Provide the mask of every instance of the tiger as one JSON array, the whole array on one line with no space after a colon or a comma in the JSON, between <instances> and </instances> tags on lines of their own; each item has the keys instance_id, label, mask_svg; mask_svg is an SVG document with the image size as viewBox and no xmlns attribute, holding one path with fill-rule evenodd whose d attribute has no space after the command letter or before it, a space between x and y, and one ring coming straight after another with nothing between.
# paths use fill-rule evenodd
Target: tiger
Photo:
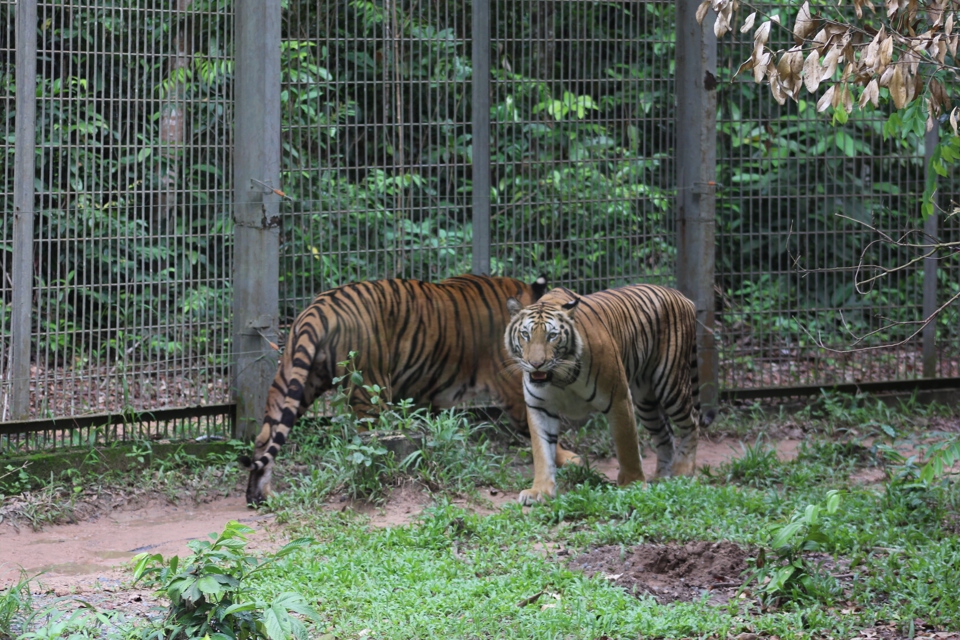
<instances>
[{"instance_id":1,"label":"tiger","mask_svg":"<svg viewBox=\"0 0 960 640\"><path fill-rule=\"evenodd\" d=\"M524 506L556 497L556 464L548 450L557 443L561 418L577 420L599 411L607 417L620 467L617 482L621 486L644 481L635 415L649 432L657 454L656 478L694 474L699 433L712 421L712 415L701 415L696 340L696 314L694 304L675 289L640 283L581 296L563 287L554 288L530 306L515 298L506 301L511 318L504 336L505 348L523 373L523 388L533 452L534 474L533 486L519 493L519 502Z\"/></svg>"},{"instance_id":2,"label":"tiger","mask_svg":"<svg viewBox=\"0 0 960 640\"><path fill-rule=\"evenodd\" d=\"M239 463L250 471L246 492L247 505L258 506L271 492L272 467L281 447L288 439L295 421L346 372L340 364L354 351L353 367L362 374L363 383L354 385L347 402L359 419L376 416L382 403L411 398L418 407L446 408L462 404L475 397L486 396L501 407L515 430L527 431L521 376L517 370L506 370L509 362L501 340L508 321L507 298L531 305L544 294L548 285L543 275L530 284L512 278L464 275L434 283L402 279L385 279L344 285L319 294L295 319L268 396L261 430L255 440L253 458L242 456ZM575 454L557 446L555 462L560 465L577 460ZM376 384L381 388L380 401L375 403L368 388Z\"/></svg>"}]
</instances>

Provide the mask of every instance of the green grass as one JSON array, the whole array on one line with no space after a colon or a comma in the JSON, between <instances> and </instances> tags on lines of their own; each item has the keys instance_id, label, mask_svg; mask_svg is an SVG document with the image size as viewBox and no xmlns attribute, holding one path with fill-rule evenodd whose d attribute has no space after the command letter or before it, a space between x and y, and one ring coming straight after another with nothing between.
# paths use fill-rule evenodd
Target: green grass
<instances>
[{"instance_id":1,"label":"green grass","mask_svg":"<svg viewBox=\"0 0 960 640\"><path fill-rule=\"evenodd\" d=\"M300 424L274 475L287 486L267 503L292 537L310 536L315 542L277 560L249 579L250 597L268 603L287 591L300 594L320 615L309 637L348 638L723 638L745 632L782 638L849 637L877 622L892 623L906 636L918 620L939 630L960 630L960 591L955 587L960 564L960 486L952 475L924 480L920 461L895 455L892 445L923 439L925 419L943 412L907 403L891 409L866 397L826 403L823 415L766 416L766 429L803 427L805 435L794 460L781 461L766 440L742 425L759 417L726 416L727 433L749 434L740 457L694 479L674 479L622 489L612 485L589 467L562 469L559 475L560 497L526 510L513 503L488 516L454 505L451 496L476 495L485 485L513 491L529 482L530 458L460 413L408 414L389 426L424 436L423 453L398 461L373 443L357 444L354 425L342 421L331 427ZM589 578L567 565L577 555L598 546L697 541L730 541L750 551L758 573L744 575L744 597L719 607L700 602L660 604L651 596L636 597L601 576ZM320 507L334 492L381 501L391 486L412 482L434 493L435 503L407 526L378 528L352 510L331 512ZM601 424L579 428L571 439L600 451ZM851 475L873 466L883 470L885 481L878 485L852 483ZM836 568L823 570L808 553L815 551L835 559Z\"/></svg>"}]
</instances>

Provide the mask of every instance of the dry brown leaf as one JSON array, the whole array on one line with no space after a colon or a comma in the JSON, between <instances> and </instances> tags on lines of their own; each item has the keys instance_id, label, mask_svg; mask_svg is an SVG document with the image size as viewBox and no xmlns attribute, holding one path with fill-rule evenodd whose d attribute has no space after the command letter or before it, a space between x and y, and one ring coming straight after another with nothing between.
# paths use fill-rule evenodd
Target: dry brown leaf
<instances>
[{"instance_id":1,"label":"dry brown leaf","mask_svg":"<svg viewBox=\"0 0 960 640\"><path fill-rule=\"evenodd\" d=\"M954 13L949 11L944 27L944 34L948 36L952 34L952 32L954 21Z\"/></svg>"},{"instance_id":2,"label":"dry brown leaf","mask_svg":"<svg viewBox=\"0 0 960 640\"><path fill-rule=\"evenodd\" d=\"M705 17L707 12L710 8L711 4L711 0L704 0L698 7L696 14L696 20L698 24L702 25L703 20Z\"/></svg>"},{"instance_id":3,"label":"dry brown leaf","mask_svg":"<svg viewBox=\"0 0 960 640\"><path fill-rule=\"evenodd\" d=\"M887 67L881 75L879 79L879 86L885 88L889 87L890 82L896 69L896 65Z\"/></svg>"},{"instance_id":4,"label":"dry brown leaf","mask_svg":"<svg viewBox=\"0 0 960 640\"><path fill-rule=\"evenodd\" d=\"M955 57L957 56L958 42L960 42L960 34L954 34L948 38L948 50L951 56Z\"/></svg>"},{"instance_id":5,"label":"dry brown leaf","mask_svg":"<svg viewBox=\"0 0 960 640\"><path fill-rule=\"evenodd\" d=\"M871 69L875 67L877 64L879 56L879 43L875 38L866 48L861 59L863 66Z\"/></svg>"},{"instance_id":6,"label":"dry brown leaf","mask_svg":"<svg viewBox=\"0 0 960 640\"><path fill-rule=\"evenodd\" d=\"M847 113L851 113L853 108L853 97L848 84L843 84L840 96L840 102L842 106Z\"/></svg>"},{"instance_id":7,"label":"dry brown leaf","mask_svg":"<svg viewBox=\"0 0 960 640\"><path fill-rule=\"evenodd\" d=\"M899 65L894 65L892 76L889 82L889 88L890 94L896 108L901 110L907 103L907 89L905 85L903 73Z\"/></svg>"},{"instance_id":8,"label":"dry brown leaf","mask_svg":"<svg viewBox=\"0 0 960 640\"><path fill-rule=\"evenodd\" d=\"M760 83L767 73L767 70L772 60L772 54L768 52L760 54L759 58L755 56L756 63L753 69L755 82Z\"/></svg>"},{"instance_id":9,"label":"dry brown leaf","mask_svg":"<svg viewBox=\"0 0 960 640\"><path fill-rule=\"evenodd\" d=\"M899 10L900 6L898 0L885 0L885 4L887 11L887 17L890 18Z\"/></svg>"},{"instance_id":10,"label":"dry brown leaf","mask_svg":"<svg viewBox=\"0 0 960 640\"><path fill-rule=\"evenodd\" d=\"M875 78L869 82L862 92L858 103L860 108L863 109L869 101L875 108L878 107L879 93L879 87L877 79Z\"/></svg>"},{"instance_id":11,"label":"dry brown leaf","mask_svg":"<svg viewBox=\"0 0 960 640\"><path fill-rule=\"evenodd\" d=\"M893 44L893 36L887 36L880 46L879 55L879 64L877 69L878 73L882 73L882 70L888 66L892 62Z\"/></svg>"},{"instance_id":12,"label":"dry brown leaf","mask_svg":"<svg viewBox=\"0 0 960 640\"><path fill-rule=\"evenodd\" d=\"M822 112L832 105L834 96L836 92L836 85L832 85L821 97L817 103L817 111Z\"/></svg>"},{"instance_id":13,"label":"dry brown leaf","mask_svg":"<svg viewBox=\"0 0 960 640\"><path fill-rule=\"evenodd\" d=\"M795 38L796 44L802 44L807 37L816 29L816 22L814 21L810 12L809 4L806 0L802 5L798 13L795 23L793 31Z\"/></svg>"},{"instance_id":14,"label":"dry brown leaf","mask_svg":"<svg viewBox=\"0 0 960 640\"><path fill-rule=\"evenodd\" d=\"M764 21L757 29L754 35L755 48L757 46L765 45L769 39L772 23L771 21Z\"/></svg>"},{"instance_id":15,"label":"dry brown leaf","mask_svg":"<svg viewBox=\"0 0 960 640\"><path fill-rule=\"evenodd\" d=\"M779 79L770 79L770 86L771 92L775 100L781 105L785 104L787 95L780 83Z\"/></svg>"},{"instance_id":16,"label":"dry brown leaf","mask_svg":"<svg viewBox=\"0 0 960 640\"><path fill-rule=\"evenodd\" d=\"M804 85L809 93L815 93L820 85L821 72L819 64L819 54L816 50L812 50L808 55L804 62L802 71L804 80Z\"/></svg>"},{"instance_id":17,"label":"dry brown leaf","mask_svg":"<svg viewBox=\"0 0 960 640\"><path fill-rule=\"evenodd\" d=\"M740 33L747 33L753 26L757 15L757 11L753 11L745 20L743 25L740 29Z\"/></svg>"},{"instance_id":18,"label":"dry brown leaf","mask_svg":"<svg viewBox=\"0 0 960 640\"><path fill-rule=\"evenodd\" d=\"M952 128L954 132L954 135L958 135L958 112L960 112L960 108L954 108L951 112L949 120Z\"/></svg>"},{"instance_id":19,"label":"dry brown leaf","mask_svg":"<svg viewBox=\"0 0 960 640\"><path fill-rule=\"evenodd\" d=\"M837 69L840 51L836 46L829 49L829 50L823 60L823 71L820 78L821 82L832 79Z\"/></svg>"},{"instance_id":20,"label":"dry brown leaf","mask_svg":"<svg viewBox=\"0 0 960 640\"><path fill-rule=\"evenodd\" d=\"M779 14L775 14L771 16L770 21L775 23L779 25L781 24L781 20Z\"/></svg>"},{"instance_id":21,"label":"dry brown leaf","mask_svg":"<svg viewBox=\"0 0 960 640\"><path fill-rule=\"evenodd\" d=\"M722 12L717 14L714 25L714 32L716 37L720 38L730 30L730 27L725 14Z\"/></svg>"},{"instance_id":22,"label":"dry brown leaf","mask_svg":"<svg viewBox=\"0 0 960 640\"><path fill-rule=\"evenodd\" d=\"M754 68L755 64L754 56L751 56L741 64L734 75L734 77L738 76L742 72L748 71Z\"/></svg>"}]
</instances>

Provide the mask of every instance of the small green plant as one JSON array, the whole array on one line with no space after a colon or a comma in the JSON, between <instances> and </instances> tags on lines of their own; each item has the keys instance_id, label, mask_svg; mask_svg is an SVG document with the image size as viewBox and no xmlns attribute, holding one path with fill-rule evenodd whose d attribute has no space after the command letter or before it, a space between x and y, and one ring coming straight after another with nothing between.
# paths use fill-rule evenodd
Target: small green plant
<instances>
[{"instance_id":1,"label":"small green plant","mask_svg":"<svg viewBox=\"0 0 960 640\"><path fill-rule=\"evenodd\" d=\"M104 627L110 626L119 615L115 612L108 612L100 611L88 603L81 602L81 607L70 612L57 608L56 602L49 606L37 611L25 621L24 627L32 630L17 636L17 640L55 640L63 638L70 640L81 640L91 638L100 638L104 636Z\"/></svg>"},{"instance_id":2,"label":"small green plant","mask_svg":"<svg viewBox=\"0 0 960 640\"><path fill-rule=\"evenodd\" d=\"M830 595L835 590L835 581L828 576L823 575L804 557L804 553L825 551L831 547L831 541L825 526L830 517L836 514L840 504L841 496L837 490L829 490L823 503L811 504L794 514L789 523L770 526L769 532L771 538L770 548L774 558L768 558L766 550L762 548L754 562L754 566L741 590L755 584L755 591L765 605L778 605L790 601L805 601Z\"/></svg>"},{"instance_id":3,"label":"small green plant","mask_svg":"<svg viewBox=\"0 0 960 640\"><path fill-rule=\"evenodd\" d=\"M207 637L220 640L233 639L241 640L266 638L273 640L308 637L304 623L292 613L318 622L318 614L299 594L291 592L282 593L269 603L256 597L250 578L276 561L314 542L308 537L292 541L264 560L246 553L246 535L254 530L231 520L221 534L210 534L211 541L193 540L187 543L193 553L181 563L176 555L167 562L158 554L141 554L135 557L134 584L144 578L159 586L161 592L171 603L164 622L141 628L141 638L155 640L174 640Z\"/></svg>"},{"instance_id":4,"label":"small green plant","mask_svg":"<svg viewBox=\"0 0 960 640\"><path fill-rule=\"evenodd\" d=\"M710 476L715 480L727 483L732 482L760 488L772 486L781 480L783 475L781 463L774 448L764 442L759 436L753 445L740 444L744 455L721 464L715 472L710 472Z\"/></svg>"},{"instance_id":5,"label":"small green plant","mask_svg":"<svg viewBox=\"0 0 960 640\"><path fill-rule=\"evenodd\" d=\"M23 621L28 618L32 609L32 599L30 589L30 579L25 572L21 570L19 581L0 592L0 640L4 640L14 637L14 625L22 626Z\"/></svg>"},{"instance_id":6,"label":"small green plant","mask_svg":"<svg viewBox=\"0 0 960 640\"><path fill-rule=\"evenodd\" d=\"M5 465L0 473L0 496L5 495L15 495L23 492L29 489L31 485L31 476L26 470L28 463L25 462L17 466L9 464Z\"/></svg>"}]
</instances>

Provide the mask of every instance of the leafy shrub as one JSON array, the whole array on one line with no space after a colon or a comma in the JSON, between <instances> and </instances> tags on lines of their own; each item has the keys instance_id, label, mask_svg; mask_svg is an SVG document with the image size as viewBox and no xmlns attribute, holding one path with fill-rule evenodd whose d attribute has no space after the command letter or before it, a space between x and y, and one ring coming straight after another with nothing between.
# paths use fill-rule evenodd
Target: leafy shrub
<instances>
[{"instance_id":1,"label":"leafy shrub","mask_svg":"<svg viewBox=\"0 0 960 640\"><path fill-rule=\"evenodd\" d=\"M254 530L231 520L220 534L209 534L212 541L192 540L187 543L193 553L181 563L177 555L165 562L160 554L140 554L135 557L134 583L144 578L159 586L160 592L171 601L165 620L139 629L139 637L146 639L171 640L209 637L213 639L256 639L283 640L309 637L303 623L294 613L317 623L318 615L301 595L290 592L281 593L269 603L256 597L251 578L270 564L314 542L309 538L300 538L289 543L263 561L245 552L246 536Z\"/></svg>"}]
</instances>

